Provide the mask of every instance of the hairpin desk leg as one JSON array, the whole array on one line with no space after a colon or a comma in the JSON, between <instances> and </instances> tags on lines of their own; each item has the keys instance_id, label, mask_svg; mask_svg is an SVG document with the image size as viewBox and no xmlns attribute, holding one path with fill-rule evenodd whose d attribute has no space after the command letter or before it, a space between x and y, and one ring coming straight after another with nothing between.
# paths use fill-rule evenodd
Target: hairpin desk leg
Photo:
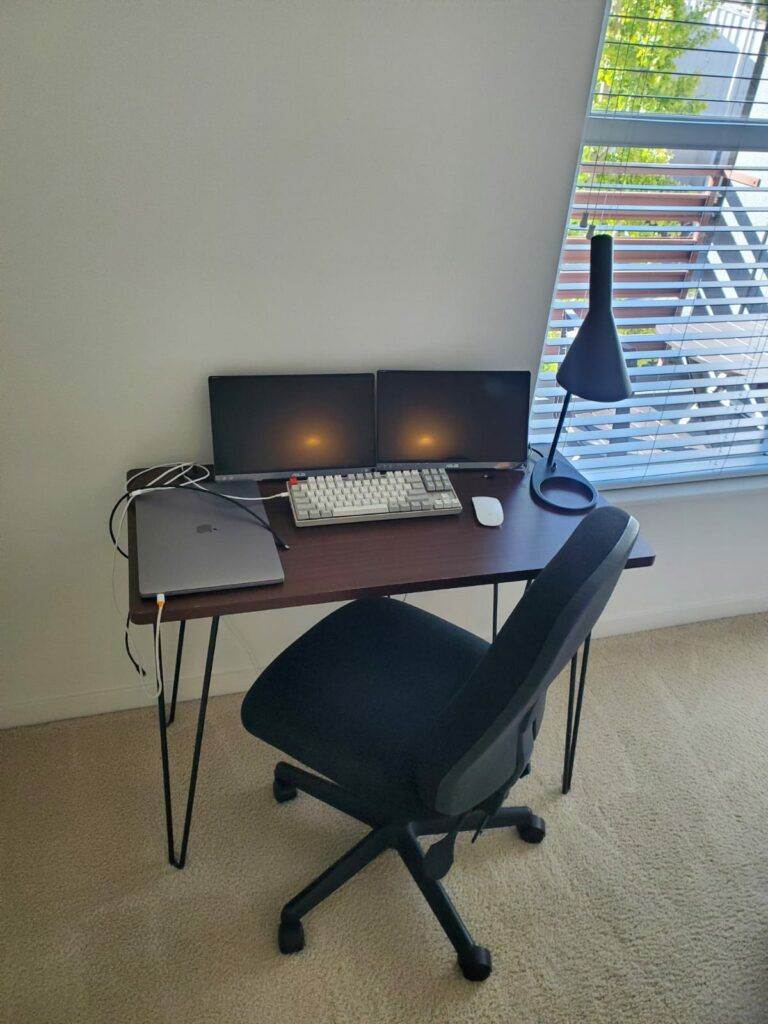
<instances>
[{"instance_id":1,"label":"hairpin desk leg","mask_svg":"<svg viewBox=\"0 0 768 1024\"><path fill-rule=\"evenodd\" d=\"M571 787L573 770L587 671L591 634L586 637L583 647L579 677L578 693L576 696L576 682L578 658L578 652L572 657L570 670L568 709L565 750L562 783L562 793L567 794ZM574 714L574 697L576 697L575 710Z\"/></svg>"},{"instance_id":2,"label":"hairpin desk leg","mask_svg":"<svg viewBox=\"0 0 768 1024\"><path fill-rule=\"evenodd\" d=\"M169 863L180 870L185 864L189 839L197 778L217 636L219 617L215 616L212 620L198 716L181 846L178 857L175 850L172 801L167 736L168 721L172 720L175 709L176 685L172 699L172 712L170 720L166 719L164 692L162 686L158 695L158 718L159 722L168 854ZM180 660L180 646L177 650L177 676ZM160 665L162 678L162 652L160 648ZM179 646L183 639L183 630L180 630Z\"/></svg>"},{"instance_id":3,"label":"hairpin desk leg","mask_svg":"<svg viewBox=\"0 0 768 1024\"><path fill-rule=\"evenodd\" d=\"M167 725L171 724L175 718L178 689L183 648L185 634L186 620L180 620L178 633L176 655L173 684L170 710L167 720Z\"/></svg>"},{"instance_id":4,"label":"hairpin desk leg","mask_svg":"<svg viewBox=\"0 0 768 1024\"><path fill-rule=\"evenodd\" d=\"M492 641L495 642L497 636L498 616L498 583L493 583L492 625Z\"/></svg>"}]
</instances>

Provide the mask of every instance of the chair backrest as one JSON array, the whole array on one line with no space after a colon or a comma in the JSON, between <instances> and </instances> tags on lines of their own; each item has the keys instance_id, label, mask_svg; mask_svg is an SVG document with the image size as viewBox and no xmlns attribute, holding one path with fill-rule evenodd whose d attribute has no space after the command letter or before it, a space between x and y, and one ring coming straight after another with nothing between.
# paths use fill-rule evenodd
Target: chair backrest
<instances>
[{"instance_id":1,"label":"chair backrest","mask_svg":"<svg viewBox=\"0 0 768 1024\"><path fill-rule=\"evenodd\" d=\"M548 686L570 660L593 627L609 599L624 568L639 529L636 519L616 507L601 507L586 516L563 547L537 576L505 623L491 647L464 686L440 713L427 739L418 769L418 783L423 800L438 812L449 815L462 814L518 779L529 763L534 740L540 727Z\"/></svg>"}]
</instances>

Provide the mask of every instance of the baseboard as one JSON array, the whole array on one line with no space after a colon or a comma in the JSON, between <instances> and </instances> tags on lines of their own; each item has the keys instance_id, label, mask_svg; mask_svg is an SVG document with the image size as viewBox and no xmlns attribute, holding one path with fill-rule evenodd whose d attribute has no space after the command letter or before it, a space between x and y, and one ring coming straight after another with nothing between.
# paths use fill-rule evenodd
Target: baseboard
<instances>
[{"instance_id":1,"label":"baseboard","mask_svg":"<svg viewBox=\"0 0 768 1024\"><path fill-rule=\"evenodd\" d=\"M768 594L759 594L725 600L720 599L695 605L688 604L663 608L656 608L623 614L612 615L609 608L594 630L595 637L603 637L626 634L722 618L726 618L768 611Z\"/></svg>"},{"instance_id":2,"label":"baseboard","mask_svg":"<svg viewBox=\"0 0 768 1024\"><path fill-rule=\"evenodd\" d=\"M130 709L155 704L150 684L146 684L69 694L53 695L0 708L0 725L2 729ZM762 594L692 605L656 608L623 614L606 613L595 630L595 637L605 637L662 628L700 621L768 611L768 595ZM211 695L244 692L252 683L255 671L249 666L241 669L214 673L211 684ZM201 675L191 675L181 678L179 688L179 701L196 699L200 696Z\"/></svg>"},{"instance_id":3,"label":"baseboard","mask_svg":"<svg viewBox=\"0 0 768 1024\"><path fill-rule=\"evenodd\" d=\"M152 683L79 693L54 695L0 708L0 725L2 729L124 710L146 706L156 706ZM212 674L210 695L220 695L245 691L253 683L253 669L233 670ZM198 674L180 678L179 687L179 701L198 699L203 678ZM170 694L170 686L166 683L166 693Z\"/></svg>"}]
</instances>

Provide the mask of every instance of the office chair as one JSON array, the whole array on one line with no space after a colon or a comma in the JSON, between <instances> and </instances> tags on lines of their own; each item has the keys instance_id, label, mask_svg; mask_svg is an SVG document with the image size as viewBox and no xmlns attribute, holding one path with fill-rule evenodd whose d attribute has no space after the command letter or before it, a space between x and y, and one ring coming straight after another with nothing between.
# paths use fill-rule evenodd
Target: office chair
<instances>
[{"instance_id":1,"label":"office chair","mask_svg":"<svg viewBox=\"0 0 768 1024\"><path fill-rule=\"evenodd\" d=\"M530 586L492 644L423 610L389 598L356 600L333 612L292 644L262 674L243 700L242 721L248 731L324 776L282 761L275 767L273 791L278 803L293 800L300 789L369 826L367 835L283 907L277 940L282 953L296 953L304 947L303 916L387 849L397 851L456 950L461 971L469 980L484 980L491 972L491 953L474 942L440 881L451 867L456 834L472 830L476 839L484 829L514 827L525 843L542 842L546 824L527 807L502 807L512 785L529 771L534 742L541 725L548 686L574 654L601 614L624 568L638 532L638 522L620 509L605 506L591 512ZM420 836L443 836L424 853L418 840Z\"/></svg>"}]
</instances>

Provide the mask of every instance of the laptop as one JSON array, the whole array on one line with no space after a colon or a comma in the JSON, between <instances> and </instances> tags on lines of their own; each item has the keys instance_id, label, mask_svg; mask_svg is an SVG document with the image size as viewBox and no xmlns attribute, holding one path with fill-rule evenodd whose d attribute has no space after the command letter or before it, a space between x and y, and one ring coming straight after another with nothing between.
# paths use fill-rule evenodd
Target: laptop
<instances>
[{"instance_id":1,"label":"laptop","mask_svg":"<svg viewBox=\"0 0 768 1024\"><path fill-rule=\"evenodd\" d=\"M154 598L159 592L168 595L257 586L284 582L284 574L274 538L269 531L261 527L246 510L192 487L142 494L135 501L137 541L138 581L140 596ZM224 485L206 482L206 487L235 497L260 495L255 481L230 482ZM248 506L266 521L266 511L261 503L252 501Z\"/></svg>"}]
</instances>

